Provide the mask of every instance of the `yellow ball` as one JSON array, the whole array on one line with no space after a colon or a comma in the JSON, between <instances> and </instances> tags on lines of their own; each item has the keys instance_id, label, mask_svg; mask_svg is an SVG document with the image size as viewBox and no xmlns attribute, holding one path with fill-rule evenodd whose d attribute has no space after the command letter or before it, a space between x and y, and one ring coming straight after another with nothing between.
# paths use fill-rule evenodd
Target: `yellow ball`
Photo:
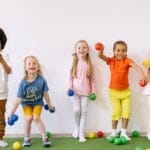
<instances>
[{"instance_id":1,"label":"yellow ball","mask_svg":"<svg viewBox=\"0 0 150 150\"><path fill-rule=\"evenodd\" d=\"M149 67L150 65L150 59L145 59L143 62L144 66Z\"/></svg>"},{"instance_id":2,"label":"yellow ball","mask_svg":"<svg viewBox=\"0 0 150 150\"><path fill-rule=\"evenodd\" d=\"M88 132L88 138L90 138L91 139L96 137L95 133L91 131L92 132Z\"/></svg>"},{"instance_id":3,"label":"yellow ball","mask_svg":"<svg viewBox=\"0 0 150 150\"><path fill-rule=\"evenodd\" d=\"M13 145L13 150L20 150L21 149L21 145L20 142L14 142Z\"/></svg>"}]
</instances>

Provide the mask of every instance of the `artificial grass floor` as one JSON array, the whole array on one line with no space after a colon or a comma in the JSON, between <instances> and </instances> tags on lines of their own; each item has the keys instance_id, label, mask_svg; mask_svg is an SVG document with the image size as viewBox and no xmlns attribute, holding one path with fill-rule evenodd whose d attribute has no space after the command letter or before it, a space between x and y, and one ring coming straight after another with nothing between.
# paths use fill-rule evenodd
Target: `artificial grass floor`
<instances>
[{"instance_id":1,"label":"artificial grass floor","mask_svg":"<svg viewBox=\"0 0 150 150\"><path fill-rule=\"evenodd\" d=\"M22 147L22 149L20 150L44 150L48 149L55 150L145 150L149 149L150 150L150 141L148 141L146 137L135 137L131 139L131 141L124 145L116 145L112 143L108 143L108 142L104 136L103 138L101 138L87 139L87 142L83 143L79 143L78 139L68 138L52 138L51 141L53 145L52 147L48 148L44 148L42 145L41 139L39 138L35 138L31 139L32 145L31 147L27 147L27 148ZM14 142L19 141L22 145L23 138L8 138L4 139L9 143L9 146L5 148L0 148L0 150L13 150L12 146Z\"/></svg>"}]
</instances>

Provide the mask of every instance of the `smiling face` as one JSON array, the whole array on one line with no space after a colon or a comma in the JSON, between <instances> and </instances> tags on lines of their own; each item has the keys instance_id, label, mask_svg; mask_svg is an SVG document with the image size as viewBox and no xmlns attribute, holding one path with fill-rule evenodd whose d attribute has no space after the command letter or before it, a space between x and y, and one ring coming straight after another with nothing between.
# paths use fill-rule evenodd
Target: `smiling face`
<instances>
[{"instance_id":1,"label":"smiling face","mask_svg":"<svg viewBox=\"0 0 150 150\"><path fill-rule=\"evenodd\" d=\"M116 44L113 51L114 52L114 56L118 59L120 60L125 58L127 55L127 49L126 45L122 44Z\"/></svg>"},{"instance_id":2,"label":"smiling face","mask_svg":"<svg viewBox=\"0 0 150 150\"><path fill-rule=\"evenodd\" d=\"M36 74L37 74L37 73L39 69L39 64L37 60L35 59L37 58L31 57L27 57L25 60L25 70L29 76L29 74Z\"/></svg>"},{"instance_id":3,"label":"smiling face","mask_svg":"<svg viewBox=\"0 0 150 150\"><path fill-rule=\"evenodd\" d=\"M82 59L86 58L86 57L89 52L89 47L87 43L83 41L79 42L78 42L75 47L75 53L77 54L78 58L84 58Z\"/></svg>"}]
</instances>

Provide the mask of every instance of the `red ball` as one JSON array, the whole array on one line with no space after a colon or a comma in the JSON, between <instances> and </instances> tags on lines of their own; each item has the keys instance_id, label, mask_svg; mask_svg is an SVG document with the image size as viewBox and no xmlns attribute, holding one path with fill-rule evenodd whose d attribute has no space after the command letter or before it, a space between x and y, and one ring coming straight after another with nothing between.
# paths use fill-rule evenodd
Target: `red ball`
<instances>
[{"instance_id":1,"label":"red ball","mask_svg":"<svg viewBox=\"0 0 150 150\"><path fill-rule=\"evenodd\" d=\"M147 82L144 80L140 80L139 83L140 86L142 87L146 86Z\"/></svg>"},{"instance_id":2,"label":"red ball","mask_svg":"<svg viewBox=\"0 0 150 150\"><path fill-rule=\"evenodd\" d=\"M97 133L97 137L101 138L102 136L103 138L104 134L102 131L98 131Z\"/></svg>"},{"instance_id":3,"label":"red ball","mask_svg":"<svg viewBox=\"0 0 150 150\"><path fill-rule=\"evenodd\" d=\"M99 51L104 49L104 45L101 43L99 42L95 44L95 49Z\"/></svg>"}]
</instances>

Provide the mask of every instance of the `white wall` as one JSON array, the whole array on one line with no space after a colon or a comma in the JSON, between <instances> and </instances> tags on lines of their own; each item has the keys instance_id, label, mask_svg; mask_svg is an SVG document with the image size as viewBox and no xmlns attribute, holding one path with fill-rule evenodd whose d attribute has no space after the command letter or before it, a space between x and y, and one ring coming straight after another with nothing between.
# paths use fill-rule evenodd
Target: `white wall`
<instances>
[{"instance_id":1,"label":"white wall","mask_svg":"<svg viewBox=\"0 0 150 150\"><path fill-rule=\"evenodd\" d=\"M117 40L125 40L128 44L128 56L134 59L138 64L142 66L142 61L147 58L150 58L150 1L148 0L95 0L78 0L74 1L68 0L12 0L0 0L0 26L6 31L8 38L8 42L6 48L10 54L13 68L13 73L10 77L10 81L9 85L10 90L7 108L8 113L16 96L18 85L23 76L23 61L24 57L31 54L36 55L39 59L50 88L50 93L53 103L56 107L56 112L53 114L43 111L42 117L48 130L54 133L71 133L73 129L73 116L71 103L66 94L68 86L68 74L72 59L72 53L74 49L74 45L77 40L84 39L88 41L91 47L91 51L90 51L93 63L96 64L95 73L97 84L97 100L89 103L89 107L87 121L87 130L102 130L105 132L111 132L111 106L108 95L109 73L109 69L107 65L98 58L96 52L93 48L95 43L99 41L103 42L105 46L105 53L110 56L113 56L112 49L113 43ZM142 90L138 84L139 76L137 72L131 69L129 78L132 92L132 114L129 126L129 131L136 129L145 132L149 117L146 107L146 102L141 94ZM23 125L24 121L23 114L20 106L16 112L19 116L19 120L13 127L7 126L6 134L20 134L24 133ZM31 133L39 133L34 124Z\"/></svg>"}]
</instances>

